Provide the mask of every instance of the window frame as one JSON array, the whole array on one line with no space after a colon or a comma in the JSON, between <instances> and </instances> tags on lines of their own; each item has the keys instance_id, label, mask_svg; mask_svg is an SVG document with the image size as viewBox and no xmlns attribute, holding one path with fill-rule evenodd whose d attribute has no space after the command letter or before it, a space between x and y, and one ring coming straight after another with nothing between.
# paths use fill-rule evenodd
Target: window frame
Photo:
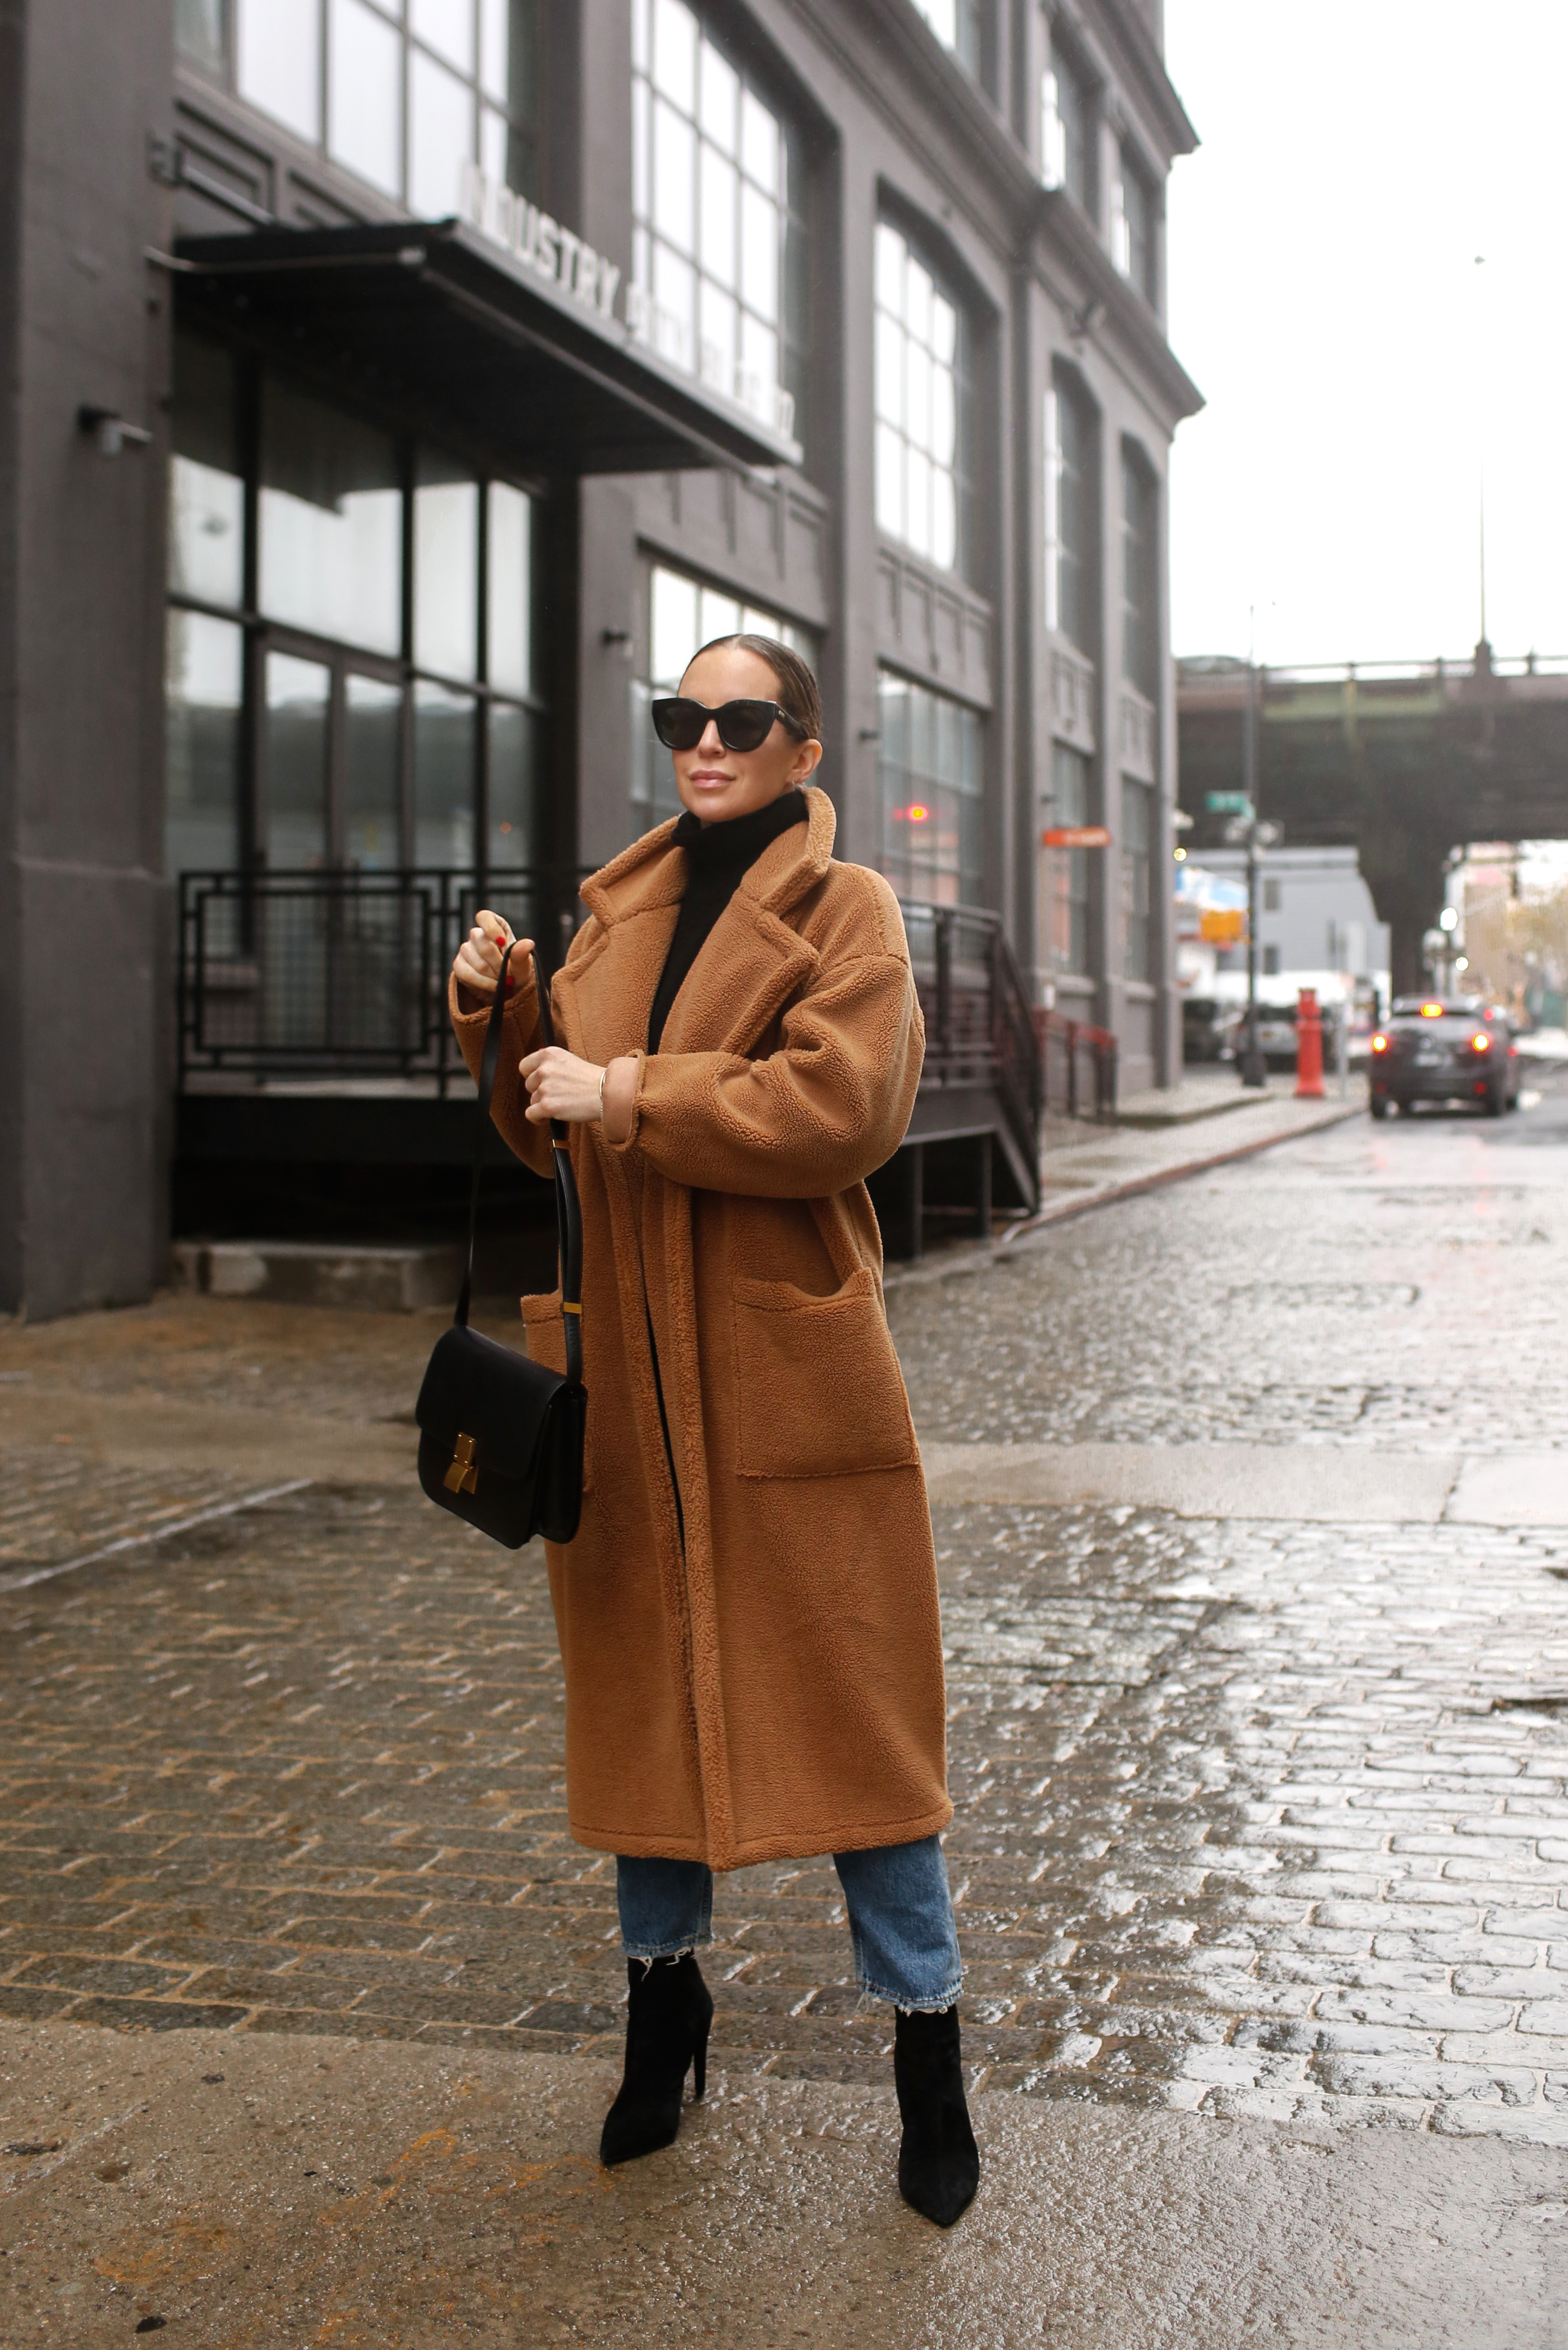
<instances>
[{"instance_id":1,"label":"window frame","mask_svg":"<svg viewBox=\"0 0 1568 2350\"><path fill-rule=\"evenodd\" d=\"M1046 20L1046 57L1041 72L1039 100L1040 175L1044 185L1064 191L1091 222L1097 224L1099 213L1097 160L1097 82L1069 42L1061 38L1056 22ZM1071 107L1062 105L1063 85L1073 94Z\"/></svg>"},{"instance_id":2,"label":"window frame","mask_svg":"<svg viewBox=\"0 0 1568 2350\"><path fill-rule=\"evenodd\" d=\"M220 58L217 62L181 44L176 23L176 57L179 66L216 82L240 105L305 145L337 170L412 213L412 130L411 90L415 58L424 58L463 85L470 101L470 158L484 165L486 117L493 116L504 126L507 184L520 194L537 200L547 109L545 101L545 13L538 0L527 0L529 108L519 110L510 90L501 99L486 86L483 52L483 0L472 0L472 64L466 71L414 30L404 0L361 0L361 4L396 36L399 45L397 142L400 162L396 194L338 157L332 147L332 0L315 0L318 118L316 136L308 136L244 93L239 85L238 0L217 0L221 21ZM459 192L454 188L448 210L457 212Z\"/></svg>"},{"instance_id":3,"label":"window frame","mask_svg":"<svg viewBox=\"0 0 1568 2350\"><path fill-rule=\"evenodd\" d=\"M1157 789L1153 783L1124 775L1121 780L1120 866L1121 875L1123 974L1127 980L1150 984L1155 981L1156 913L1153 881L1158 826ZM1137 827L1129 820L1133 808L1141 810L1141 822Z\"/></svg>"},{"instance_id":4,"label":"window frame","mask_svg":"<svg viewBox=\"0 0 1568 2350\"><path fill-rule=\"evenodd\" d=\"M1044 400L1044 613L1046 629L1062 637L1088 660L1096 660L1098 639L1096 583L1098 482L1099 411L1086 390L1064 368L1053 367ZM1071 512L1078 517L1079 546L1070 545L1065 519ZM1068 441L1075 439L1077 462L1073 463ZM1070 569L1073 582L1071 597L1065 590ZM1064 416L1072 419L1071 431L1064 430Z\"/></svg>"},{"instance_id":5,"label":"window frame","mask_svg":"<svg viewBox=\"0 0 1568 2350\"><path fill-rule=\"evenodd\" d=\"M986 0L952 0L955 36L950 42L934 19L933 11L940 0L910 0L910 4L934 37L977 85L985 87L987 11Z\"/></svg>"},{"instance_id":6,"label":"window frame","mask_svg":"<svg viewBox=\"0 0 1568 2350\"><path fill-rule=\"evenodd\" d=\"M986 713L970 702L882 660L876 669L878 700L877 767L881 870L903 902L980 907L986 903L983 835L986 801ZM972 752L972 782L918 768L907 758L896 769L888 751L888 731L883 694L891 688L923 697L932 705L932 730L940 728L942 709L953 712L958 732ZM937 863L924 878L932 885L917 897L912 886L906 891L900 882L913 883L920 877L913 859L898 854L889 826L894 802L901 795L909 808L935 801L943 793L956 800L957 858L950 864ZM909 785L919 786L915 799L909 796ZM932 840L940 840L940 829L933 829Z\"/></svg>"},{"instance_id":7,"label":"window frame","mask_svg":"<svg viewBox=\"0 0 1568 2350\"><path fill-rule=\"evenodd\" d=\"M1094 975L1095 905L1092 859L1097 853L1084 848L1042 848L1044 868L1045 958L1054 976L1088 979ZM1049 820L1053 827L1091 823L1096 796L1096 759L1082 748L1056 740L1052 743L1052 794Z\"/></svg>"},{"instance_id":8,"label":"window frame","mask_svg":"<svg viewBox=\"0 0 1568 2350\"><path fill-rule=\"evenodd\" d=\"M951 275L924 240L895 213L878 209L874 224L873 287L873 503L877 531L933 568L968 583L972 569L975 486L973 452L975 333L968 302ZM916 264L930 280L933 291L954 314L954 348L950 369L953 423L953 457L950 468L912 440L903 420L896 422L883 411L881 319L891 319L903 338L905 373L899 390L900 419L907 413L908 346L917 340L909 325L906 276L906 307L897 318L881 299L879 263L874 244L886 233L899 239L905 264ZM909 457L912 451L935 471L949 475L952 485L954 543L951 562L945 562L882 518L880 494L883 432L897 436L901 450L903 509L907 525L909 509ZM931 367L946 367L929 341L924 348Z\"/></svg>"},{"instance_id":9,"label":"window frame","mask_svg":"<svg viewBox=\"0 0 1568 2350\"><path fill-rule=\"evenodd\" d=\"M1121 677L1152 702L1158 702L1161 640L1160 611L1162 501L1160 478L1138 442L1124 436L1120 456L1121 644Z\"/></svg>"},{"instance_id":10,"label":"window frame","mask_svg":"<svg viewBox=\"0 0 1568 2350\"><path fill-rule=\"evenodd\" d=\"M510 870L491 858L491 741L496 711L521 711L535 747L534 773L527 785L529 847L524 870L538 864L545 830L539 737L548 720L548 705L539 690L540 601L538 592L541 515L536 487L473 463L451 450L437 452L466 467L479 485L475 594L475 661L473 674L453 677L417 661L412 636L420 437L335 397L306 376L272 368L270 361L241 346L185 328L191 341L225 355L232 369L233 443L243 506L242 595L236 603L216 600L171 584L177 542L171 529L164 608L225 622L241 633L243 681L234 784L240 870L256 870L262 864L266 795L263 760L265 659L272 650L322 664L331 671L331 747L327 819L330 862L341 864L346 780L340 763L343 705L349 677L362 676L397 684L400 696L399 764L400 839L388 870L418 870L414 718L417 690L422 684L467 697L473 706L472 858L468 868L483 888L492 869ZM293 387L391 433L398 452L400 505L399 553L400 643L397 651L382 651L302 627L263 608L259 590L262 382L268 372L285 376ZM490 682L490 515L496 485L528 499L527 579L530 683L526 689ZM171 451L170 505L176 495L180 451Z\"/></svg>"},{"instance_id":11,"label":"window frame","mask_svg":"<svg viewBox=\"0 0 1568 2350\"><path fill-rule=\"evenodd\" d=\"M1138 153L1124 136L1117 145L1116 176L1113 190L1111 233L1112 259L1119 273L1153 309L1158 305L1156 185Z\"/></svg>"},{"instance_id":12,"label":"window frame","mask_svg":"<svg viewBox=\"0 0 1568 2350\"><path fill-rule=\"evenodd\" d=\"M806 151L801 125L769 78L758 72L695 0L679 0L694 23L692 95L690 109L658 84L653 52L654 0L632 0L632 259L627 295L627 322L634 336L675 365L758 415L781 433L805 443L810 353ZM672 230L657 219L659 109L665 108L691 137L692 161L691 249L683 250ZM773 206L776 219L775 304L773 317L744 298L741 255L745 194L749 187ZM701 225L705 152L734 175L736 260L732 285L703 263ZM735 82L738 130L732 156L702 123L703 51L709 50ZM748 98L769 118L778 139L778 171L772 190L744 163L743 116ZM677 270L690 270L693 283L692 348L689 359L677 346L685 323L658 305L656 285L660 251ZM746 393L742 330L747 314L776 339L775 381L753 398ZM722 380L722 351L705 343L702 331L702 286L736 311L736 352L731 382ZM706 364L710 347L720 362L716 369Z\"/></svg>"}]
</instances>

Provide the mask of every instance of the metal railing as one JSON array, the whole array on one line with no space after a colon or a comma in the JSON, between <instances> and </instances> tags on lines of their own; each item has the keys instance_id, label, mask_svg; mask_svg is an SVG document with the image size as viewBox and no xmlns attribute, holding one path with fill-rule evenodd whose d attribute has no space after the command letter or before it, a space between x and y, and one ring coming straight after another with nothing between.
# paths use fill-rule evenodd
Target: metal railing
<instances>
[{"instance_id":1,"label":"metal railing","mask_svg":"<svg viewBox=\"0 0 1568 2350\"><path fill-rule=\"evenodd\" d=\"M465 1070L447 1016L447 975L479 900L474 876L460 870L313 870L187 872L179 879L178 1081L182 1091L201 1080L391 1078L421 1082L442 1097ZM535 935L558 961L557 935L570 918L576 878L533 868L488 878L483 895L521 935Z\"/></svg>"},{"instance_id":2,"label":"metal railing","mask_svg":"<svg viewBox=\"0 0 1568 2350\"><path fill-rule=\"evenodd\" d=\"M904 900L901 905L926 1030L926 1055L922 1085L949 1087L981 1085L996 1092L1017 1146L1031 1166L1034 1165L1044 1099L1041 1064L1028 991L998 914L982 909Z\"/></svg>"},{"instance_id":3,"label":"metal railing","mask_svg":"<svg viewBox=\"0 0 1568 2350\"><path fill-rule=\"evenodd\" d=\"M1052 1010L1040 1010L1033 1014L1038 1038L1046 1111L1074 1118L1089 1113L1087 1106L1092 1098L1092 1115L1098 1119L1114 1119L1116 1108L1118 1076L1118 1043L1114 1033Z\"/></svg>"},{"instance_id":4,"label":"metal railing","mask_svg":"<svg viewBox=\"0 0 1568 2350\"><path fill-rule=\"evenodd\" d=\"M466 1072L447 1017L447 973L480 898L474 876L457 869L368 871L188 871L179 880L178 1067L181 1090L237 1081L407 1079L443 1096ZM996 1093L1017 1146L1033 1165L1044 1099L1034 1012L998 915L981 909L906 902L902 907L927 1033L926 1087L982 1086ZM516 932L547 941L557 962L575 928L578 869L527 869L487 879L483 899L509 920Z\"/></svg>"}]
</instances>

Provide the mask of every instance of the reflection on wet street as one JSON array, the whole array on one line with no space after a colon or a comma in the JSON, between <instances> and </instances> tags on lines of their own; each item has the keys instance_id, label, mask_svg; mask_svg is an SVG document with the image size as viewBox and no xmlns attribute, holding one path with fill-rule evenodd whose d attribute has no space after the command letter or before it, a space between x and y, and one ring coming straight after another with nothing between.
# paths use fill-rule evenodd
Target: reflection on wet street
<instances>
[{"instance_id":1,"label":"reflection on wet street","mask_svg":"<svg viewBox=\"0 0 1568 2350\"><path fill-rule=\"evenodd\" d=\"M1181 1446L1311 1447L1324 1496L1355 1470L1365 1523L1259 1474L1259 1503L1216 1521L1140 1507L940 1508L958 1818L949 1843L995 2087L1180 2105L1213 2113L1391 2120L1568 2144L1568 1389L1560 1339L1568 1301L1565 1093L1554 1086L1503 1128L1435 1115L1383 1129L1359 1121L1251 1164L1096 1216L987 1278L894 1294L892 1313L923 1432L986 1447L970 1492L1003 1475L996 1440L1119 1449L1084 1456L1111 1486L1182 1480ZM1412 1454L1437 1474L1430 1523L1402 1523L1381 1490Z\"/></svg>"}]
</instances>

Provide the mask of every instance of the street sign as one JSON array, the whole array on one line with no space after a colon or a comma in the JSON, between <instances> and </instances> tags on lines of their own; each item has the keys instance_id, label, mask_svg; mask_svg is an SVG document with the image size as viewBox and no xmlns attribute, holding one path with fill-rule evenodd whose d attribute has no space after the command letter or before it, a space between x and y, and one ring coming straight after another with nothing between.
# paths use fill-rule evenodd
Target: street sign
<instances>
[{"instance_id":1,"label":"street sign","mask_svg":"<svg viewBox=\"0 0 1568 2350\"><path fill-rule=\"evenodd\" d=\"M1246 914L1239 909L1202 909L1199 913L1199 934L1200 941L1223 948L1233 948L1246 942Z\"/></svg>"},{"instance_id":2,"label":"street sign","mask_svg":"<svg viewBox=\"0 0 1568 2350\"><path fill-rule=\"evenodd\" d=\"M1206 808L1210 814L1251 816L1252 812L1251 801L1245 792L1211 792L1206 794Z\"/></svg>"},{"instance_id":3,"label":"street sign","mask_svg":"<svg viewBox=\"0 0 1568 2350\"><path fill-rule=\"evenodd\" d=\"M1055 848L1103 848L1111 846L1111 833L1104 826L1048 827L1041 834L1041 846Z\"/></svg>"}]
</instances>

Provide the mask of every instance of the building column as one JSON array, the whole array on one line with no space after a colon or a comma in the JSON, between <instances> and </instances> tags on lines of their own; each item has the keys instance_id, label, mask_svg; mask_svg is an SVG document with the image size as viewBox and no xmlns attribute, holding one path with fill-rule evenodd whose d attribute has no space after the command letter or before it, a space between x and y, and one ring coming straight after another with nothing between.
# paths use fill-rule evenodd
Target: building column
<instances>
[{"instance_id":1,"label":"building column","mask_svg":"<svg viewBox=\"0 0 1568 2350\"><path fill-rule=\"evenodd\" d=\"M0 1308L36 1317L147 1296L167 1263L172 1089L173 901L162 870L162 644L169 284L144 255L169 242L171 198L150 172L150 134L168 129L173 73L171 0L14 0L0 15L0 338L10 399L0 415ZM109 453L78 422L84 406L109 411L154 437Z\"/></svg>"}]
</instances>

